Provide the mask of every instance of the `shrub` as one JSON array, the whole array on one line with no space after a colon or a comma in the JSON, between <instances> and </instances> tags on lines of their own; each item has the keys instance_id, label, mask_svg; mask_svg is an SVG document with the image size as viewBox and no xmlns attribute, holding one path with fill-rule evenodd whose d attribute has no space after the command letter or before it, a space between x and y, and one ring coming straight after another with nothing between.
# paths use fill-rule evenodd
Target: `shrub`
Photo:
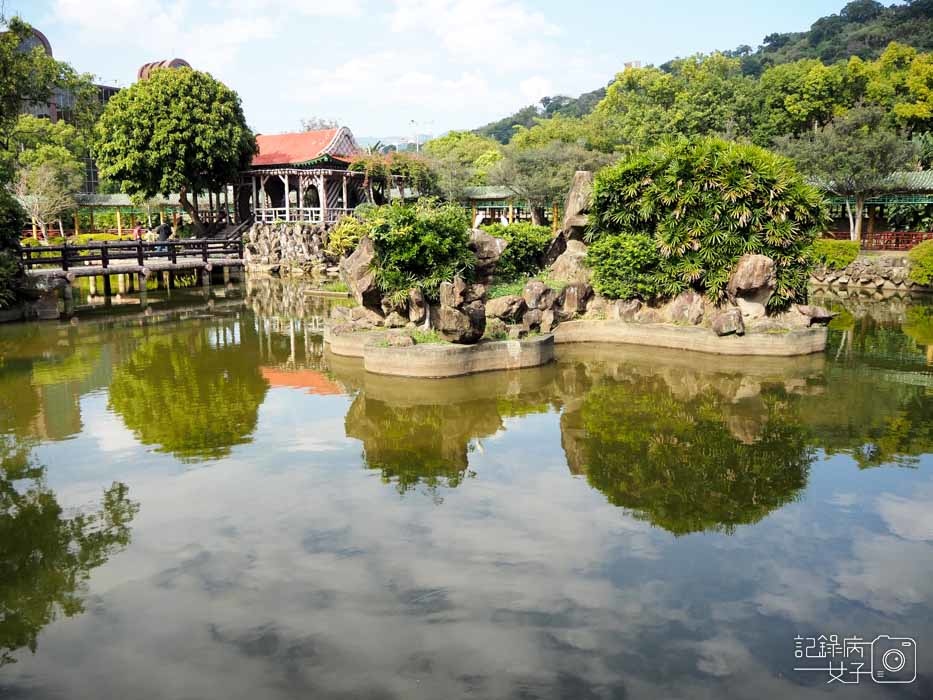
<instances>
[{"instance_id":1,"label":"shrub","mask_svg":"<svg viewBox=\"0 0 933 700\"><path fill-rule=\"evenodd\" d=\"M496 266L496 276L504 280L513 279L520 276L534 274L540 270L542 258L551 242L552 237L550 229L544 226L537 226L527 222L519 222L506 226L499 224L489 225L483 228L488 234L505 240L508 244Z\"/></svg>"},{"instance_id":2,"label":"shrub","mask_svg":"<svg viewBox=\"0 0 933 700\"><path fill-rule=\"evenodd\" d=\"M824 228L828 216L822 195L797 172L791 161L758 147L704 137L668 142L635 154L597 173L594 183L589 240L644 233L652 238L659 256L652 283L646 283L650 271L640 266L648 262L648 252L641 243L627 250L623 257L636 256L633 262L642 275L640 284L662 296L672 296L690 287L706 293L712 300L722 300L732 268L744 253L759 253L773 258L777 267L776 293L768 305L777 308L805 299L812 258L809 253L813 241ZM594 265L613 264L614 257L605 248L592 259ZM607 282L613 278L612 270L594 268L595 275Z\"/></svg>"},{"instance_id":3,"label":"shrub","mask_svg":"<svg viewBox=\"0 0 933 700\"><path fill-rule=\"evenodd\" d=\"M469 249L468 216L464 209L454 204L439 204L433 199L423 199L415 204L408 204L397 201L379 208L367 219L367 228L374 244L376 260L374 264L377 282L382 290L389 295L402 294L412 287L420 288L427 298L436 300L440 283L457 275L468 275L474 267L475 257Z\"/></svg>"},{"instance_id":4,"label":"shrub","mask_svg":"<svg viewBox=\"0 0 933 700\"><path fill-rule=\"evenodd\" d=\"M918 284L926 286L933 286L933 240L929 240L921 243L914 247L908 254L910 265L908 276L910 280Z\"/></svg>"},{"instance_id":5,"label":"shrub","mask_svg":"<svg viewBox=\"0 0 933 700\"><path fill-rule=\"evenodd\" d=\"M843 270L856 259L860 251L860 245L858 241L824 239L820 238L814 241L812 252L815 261L827 268L834 270Z\"/></svg>"},{"instance_id":6,"label":"shrub","mask_svg":"<svg viewBox=\"0 0 933 700\"><path fill-rule=\"evenodd\" d=\"M360 218L356 216L343 216L328 233L327 252L336 257L341 257L350 253L355 249L361 238L367 234L368 230L367 224Z\"/></svg>"},{"instance_id":7,"label":"shrub","mask_svg":"<svg viewBox=\"0 0 933 700\"><path fill-rule=\"evenodd\" d=\"M8 307L14 303L20 294L25 279L18 255L18 243L25 219L25 214L19 204L4 188L0 186L0 309Z\"/></svg>"},{"instance_id":8,"label":"shrub","mask_svg":"<svg viewBox=\"0 0 933 700\"><path fill-rule=\"evenodd\" d=\"M616 234L601 237L588 248L586 263L593 271L593 288L604 297L628 299L633 298L650 299L659 295L663 281L659 272L661 258L653 237L646 234Z\"/></svg>"}]
</instances>

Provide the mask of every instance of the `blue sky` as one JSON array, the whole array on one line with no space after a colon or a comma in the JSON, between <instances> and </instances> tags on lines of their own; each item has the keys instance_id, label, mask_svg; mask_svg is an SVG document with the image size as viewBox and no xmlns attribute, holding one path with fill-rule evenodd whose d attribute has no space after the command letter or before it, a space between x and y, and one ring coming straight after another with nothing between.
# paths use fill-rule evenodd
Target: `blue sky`
<instances>
[{"instance_id":1,"label":"blue sky","mask_svg":"<svg viewBox=\"0 0 933 700\"><path fill-rule=\"evenodd\" d=\"M302 117L315 116L336 119L360 136L403 136L417 131L431 133L479 126L550 94L577 94L604 85L626 60L657 64L675 56L748 44L756 47L767 32L805 30L817 17L839 11L845 0L711 0L617 1L499 0L5 0L7 14L19 13L48 35L56 56L108 83L132 84L139 64L177 55L210 72L240 93L250 125L261 134L296 130Z\"/></svg>"}]
</instances>

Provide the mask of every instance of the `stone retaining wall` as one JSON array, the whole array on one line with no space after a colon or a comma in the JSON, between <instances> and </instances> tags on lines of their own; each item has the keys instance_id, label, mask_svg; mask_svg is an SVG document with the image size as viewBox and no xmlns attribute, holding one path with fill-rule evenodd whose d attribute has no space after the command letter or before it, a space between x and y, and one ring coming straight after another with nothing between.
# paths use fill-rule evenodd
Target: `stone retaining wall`
<instances>
[{"instance_id":1,"label":"stone retaining wall","mask_svg":"<svg viewBox=\"0 0 933 700\"><path fill-rule=\"evenodd\" d=\"M925 287L915 284L908 279L909 261L905 255L882 254L880 255L861 255L843 270L832 270L824 267L816 268L811 275L811 284L820 287L862 289L884 291L907 291L932 292L933 288Z\"/></svg>"},{"instance_id":2,"label":"stone retaining wall","mask_svg":"<svg viewBox=\"0 0 933 700\"><path fill-rule=\"evenodd\" d=\"M718 336L707 328L661 324L638 324L619 321L589 320L564 322L554 330L555 342L560 344L587 342L632 344L727 355L766 356L791 356L822 352L825 348L828 330L824 327L815 327L778 332L747 333L741 336L737 335Z\"/></svg>"},{"instance_id":3,"label":"stone retaining wall","mask_svg":"<svg viewBox=\"0 0 933 700\"><path fill-rule=\"evenodd\" d=\"M364 370L377 374L426 378L452 377L497 370L509 370L541 366L554 360L554 340L552 335L546 334L521 340L485 341L472 345L463 345L443 343L420 344L402 347L381 346L387 334L379 332L341 334L325 333L325 340L333 354L363 358Z\"/></svg>"}]
</instances>

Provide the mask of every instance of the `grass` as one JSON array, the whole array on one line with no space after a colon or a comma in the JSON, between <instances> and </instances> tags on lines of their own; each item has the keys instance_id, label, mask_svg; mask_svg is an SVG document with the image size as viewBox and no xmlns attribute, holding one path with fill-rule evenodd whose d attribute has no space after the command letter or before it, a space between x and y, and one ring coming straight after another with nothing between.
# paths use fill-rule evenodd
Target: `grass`
<instances>
[{"instance_id":1,"label":"grass","mask_svg":"<svg viewBox=\"0 0 933 700\"><path fill-rule=\"evenodd\" d=\"M348 285L341 280L334 280L326 283L321 286L321 290L330 292L341 293L347 293L350 291Z\"/></svg>"},{"instance_id":2,"label":"grass","mask_svg":"<svg viewBox=\"0 0 933 700\"><path fill-rule=\"evenodd\" d=\"M415 343L416 344L445 344L449 342L442 337L436 330L430 330L416 329L411 332L411 336Z\"/></svg>"},{"instance_id":3,"label":"grass","mask_svg":"<svg viewBox=\"0 0 933 700\"><path fill-rule=\"evenodd\" d=\"M510 281L497 281L487 290L487 298L490 299L513 295L521 295L525 286L530 279L537 279L543 282L548 287L559 293L567 286L566 282L551 279L544 275L539 275L530 277L523 277Z\"/></svg>"}]
</instances>

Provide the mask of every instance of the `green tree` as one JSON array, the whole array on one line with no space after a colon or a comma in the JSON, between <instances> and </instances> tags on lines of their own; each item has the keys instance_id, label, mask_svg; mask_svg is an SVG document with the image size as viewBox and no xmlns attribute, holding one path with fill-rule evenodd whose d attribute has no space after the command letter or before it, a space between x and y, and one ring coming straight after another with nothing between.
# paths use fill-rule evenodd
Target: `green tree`
<instances>
[{"instance_id":1,"label":"green tree","mask_svg":"<svg viewBox=\"0 0 933 700\"><path fill-rule=\"evenodd\" d=\"M795 137L779 139L777 146L779 150L796 161L799 167L824 189L839 196L855 199L855 211L847 204L850 221L850 238L854 241L861 240L862 221L866 198L897 189L900 185L894 173L911 165L917 154L915 145L884 124L884 112L876 107L854 109L845 115L835 119L821 129Z\"/></svg>"},{"instance_id":2,"label":"green tree","mask_svg":"<svg viewBox=\"0 0 933 700\"><path fill-rule=\"evenodd\" d=\"M526 202L531 212L533 225L545 225L545 210L548 205L563 199L577 170L597 170L612 159L604 154L586 149L580 145L554 141L544 146L532 148L521 148L511 145L504 149L504 158L490 175L491 182L505 186L519 198Z\"/></svg>"},{"instance_id":3,"label":"green tree","mask_svg":"<svg viewBox=\"0 0 933 700\"><path fill-rule=\"evenodd\" d=\"M192 220L198 235L203 235L204 227L199 214L189 199L190 194L208 190L216 190L230 182L248 166L257 148L255 138L246 123L239 98L235 92L208 74L187 68L155 70L150 77L122 90L109 101L97 125L95 148L102 176L120 184L125 193L146 198L178 192L181 205Z\"/></svg>"},{"instance_id":4,"label":"green tree","mask_svg":"<svg viewBox=\"0 0 933 700\"><path fill-rule=\"evenodd\" d=\"M23 152L20 156L20 161L13 187L14 195L31 220L38 225L43 240L47 240L49 225L60 220L68 212L77 208L76 195L81 190L84 180L84 166L65 147L54 145L42 145L32 150Z\"/></svg>"},{"instance_id":5,"label":"green tree","mask_svg":"<svg viewBox=\"0 0 933 700\"><path fill-rule=\"evenodd\" d=\"M363 186L367 189L370 202L377 204L383 204L389 201L393 189L399 186L408 188L419 195L431 195L436 193L438 188L438 174L427 159L417 154L402 152L392 152L387 154L369 153L359 155L349 164L349 170L365 174Z\"/></svg>"},{"instance_id":6,"label":"green tree","mask_svg":"<svg viewBox=\"0 0 933 700\"><path fill-rule=\"evenodd\" d=\"M453 200L459 199L463 186L487 185L489 169L502 158L500 146L495 140L466 131L452 131L445 135L427 142L422 150L438 174L438 186L447 199Z\"/></svg>"}]
</instances>

